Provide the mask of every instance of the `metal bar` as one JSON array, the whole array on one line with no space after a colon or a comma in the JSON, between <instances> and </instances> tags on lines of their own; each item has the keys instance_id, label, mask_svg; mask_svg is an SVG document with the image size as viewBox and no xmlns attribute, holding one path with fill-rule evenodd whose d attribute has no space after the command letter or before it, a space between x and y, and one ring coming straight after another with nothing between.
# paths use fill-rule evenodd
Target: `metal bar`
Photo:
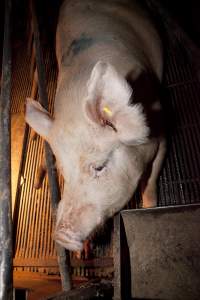
<instances>
[{"instance_id":1,"label":"metal bar","mask_svg":"<svg viewBox=\"0 0 200 300\"><path fill-rule=\"evenodd\" d=\"M48 98L46 90L46 81L44 65L40 44L40 40L39 29L36 14L36 10L35 5L33 0L32 2L32 13L34 32L34 41L36 53L36 63L38 74L38 86L40 101L44 108L48 110ZM51 197L52 213L54 221L59 200L60 200L60 192L57 171L55 167L55 163L53 154L49 145L46 141L45 144L45 153L47 169L49 182L49 185ZM69 261L69 252L65 249L56 244L56 248L58 257L58 261L61 277L62 283L62 287L64 291L70 290L71 286L70 270Z\"/></svg>"},{"instance_id":2,"label":"metal bar","mask_svg":"<svg viewBox=\"0 0 200 300\"><path fill-rule=\"evenodd\" d=\"M93 269L100 268L113 268L113 258L111 257L105 257L101 258L97 258L85 260L81 259L71 259L70 263L73 268L79 268L77 267L85 268L89 268ZM57 267L58 265L58 261L57 263L56 257L54 258L46 256L45 258L32 258L28 257L24 258L14 258L13 262L13 266L16 267L23 267L28 266L30 267L35 266L39 267L41 266L49 268L50 267ZM119 260L117 260L117 265L115 266L119 267Z\"/></svg>"},{"instance_id":3,"label":"metal bar","mask_svg":"<svg viewBox=\"0 0 200 300\"><path fill-rule=\"evenodd\" d=\"M12 273L12 229L11 196L11 154L10 147L11 149L10 118L10 107L11 85L11 43L10 39L11 35L10 24L11 2L11 0L4 1L5 5L4 34L3 54L2 65L2 79L0 103L0 300L11 300L13 292L12 289L13 282Z\"/></svg>"}]
</instances>

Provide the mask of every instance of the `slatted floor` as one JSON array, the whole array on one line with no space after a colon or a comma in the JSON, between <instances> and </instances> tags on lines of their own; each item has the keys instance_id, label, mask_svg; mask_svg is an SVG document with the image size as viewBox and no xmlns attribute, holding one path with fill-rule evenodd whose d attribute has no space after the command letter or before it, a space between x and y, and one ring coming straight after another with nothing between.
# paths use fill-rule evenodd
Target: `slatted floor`
<instances>
[{"instance_id":1,"label":"slatted floor","mask_svg":"<svg viewBox=\"0 0 200 300\"><path fill-rule=\"evenodd\" d=\"M200 123L199 119L200 109L200 84L189 61L186 60L184 50L184 44L175 53L173 49L168 50L166 65L164 84L165 88L164 107L166 107L168 124L172 125L169 130L168 145L168 151L164 167L158 182L159 190L159 206L170 205L174 205L198 202L200 193L200 155L199 151L200 147ZM38 167L42 159L43 145L42 141L38 136L36 140L31 140L30 131L27 131L26 145L22 165L16 201L15 226L16 235L15 252L15 265L16 269L54 273L58 272L54 244L51 238L52 227L50 202L47 178L43 183L41 190L34 190L34 178ZM106 228L107 236L102 233L99 237L94 240L93 257L97 259L96 263L100 266L97 271L90 267L84 267L84 259L80 264L73 268L74 276L90 277L96 275L112 275L112 248L110 244L111 229ZM48 93L51 104L55 95L56 77L55 65L52 67L52 53L48 52L46 56L46 66L48 70ZM24 64L23 58L19 53L14 63L14 86L20 83L24 84L27 79L22 65ZM12 106L13 112L17 111L22 106L26 96L29 96L30 90L24 86L20 98L12 96L13 102ZM107 262L103 261L103 257L108 257ZM103 263L107 264L107 268L104 268Z\"/></svg>"},{"instance_id":2,"label":"slatted floor","mask_svg":"<svg viewBox=\"0 0 200 300\"><path fill-rule=\"evenodd\" d=\"M30 59L27 54L27 49L23 45L14 47L13 51L12 66L12 77L11 100L11 129L12 127L11 134L11 142L12 158L11 162L12 168L12 206L14 209L14 199L15 199L18 180L18 174L20 165L22 148L25 123L24 122L24 105L26 97L31 94L30 66Z\"/></svg>"},{"instance_id":3,"label":"slatted floor","mask_svg":"<svg viewBox=\"0 0 200 300\"><path fill-rule=\"evenodd\" d=\"M52 229L51 209L47 178L45 178L41 189L37 190L34 187L35 178L38 168L42 162L43 156L43 141L38 135L34 139L32 130L27 126L25 130L24 147L24 151L19 178L19 182L15 204L15 210L14 219L17 225L15 229L15 262L14 264L18 270L41 271L46 272L46 267L50 273L54 273L58 272L56 254L53 241L51 237ZM48 66L52 61L51 52L48 52L45 63L48 70L48 95L50 103L52 104L55 95L55 91L57 75L56 69L54 68L49 69ZM26 97L30 97L31 91L23 88L23 98L22 105L19 99L13 105L13 110L20 110L24 103ZM27 81L30 73L30 67L29 69L29 73L24 73L22 69L17 80ZM18 59L21 60L21 66L26 58L18 56ZM17 58L16 60L16 69L18 65Z\"/></svg>"}]
</instances>

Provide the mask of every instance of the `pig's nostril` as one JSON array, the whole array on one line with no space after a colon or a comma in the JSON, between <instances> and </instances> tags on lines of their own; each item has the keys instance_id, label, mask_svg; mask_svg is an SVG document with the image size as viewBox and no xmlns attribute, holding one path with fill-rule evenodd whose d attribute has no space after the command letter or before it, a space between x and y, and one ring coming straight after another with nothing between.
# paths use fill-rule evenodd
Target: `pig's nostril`
<instances>
[{"instance_id":1,"label":"pig's nostril","mask_svg":"<svg viewBox=\"0 0 200 300\"><path fill-rule=\"evenodd\" d=\"M54 234L54 240L59 244L65 248L69 250L74 251L82 250L83 246L83 242L79 239L72 233L70 231L70 235L68 232L60 231L59 231Z\"/></svg>"}]
</instances>

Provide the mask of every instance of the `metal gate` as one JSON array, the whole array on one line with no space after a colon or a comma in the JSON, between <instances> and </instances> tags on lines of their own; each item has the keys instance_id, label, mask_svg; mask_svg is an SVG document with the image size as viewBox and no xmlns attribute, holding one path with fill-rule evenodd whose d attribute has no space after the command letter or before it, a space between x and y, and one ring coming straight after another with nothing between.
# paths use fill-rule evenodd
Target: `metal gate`
<instances>
[{"instance_id":1,"label":"metal gate","mask_svg":"<svg viewBox=\"0 0 200 300\"><path fill-rule=\"evenodd\" d=\"M166 118L170 124L168 140L168 154L158 183L159 193L159 206L198 203L200 192L200 134L200 124L199 120L200 106L200 82L193 63L188 57L184 48L184 41L180 39L179 46L175 46L168 38L166 65L164 84L165 96L162 101L166 112ZM40 137L33 139L30 129L26 129L18 184L14 216L15 248L14 266L15 270L26 270L51 274L55 274L59 272L57 263L55 247L51 237L53 228L47 177L44 181L41 190L34 189L34 178L38 167L42 160L43 152L43 142ZM71 252L71 261L74 277L79 277L87 279L95 276L104 277L113 277L112 228L112 219L108 227L93 240L93 250L89 259L85 259L84 254L78 260ZM27 45L23 44L17 51L13 64L12 99L11 108L13 114L22 110L25 98L30 96L30 89L31 85L28 78L30 61L26 51ZM45 64L48 76L48 93L51 109L55 94L57 73L55 66L55 58L50 48L45 50ZM139 190L134 197L138 203L140 199ZM131 201L128 207L133 207L135 202ZM62 178L60 184L62 188Z\"/></svg>"}]
</instances>

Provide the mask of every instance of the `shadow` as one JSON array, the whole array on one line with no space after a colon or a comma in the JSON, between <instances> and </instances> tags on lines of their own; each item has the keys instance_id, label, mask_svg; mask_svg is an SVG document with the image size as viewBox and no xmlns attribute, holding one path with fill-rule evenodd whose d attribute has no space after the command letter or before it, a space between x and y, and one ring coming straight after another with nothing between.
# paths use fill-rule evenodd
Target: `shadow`
<instances>
[{"instance_id":1,"label":"shadow","mask_svg":"<svg viewBox=\"0 0 200 300\"><path fill-rule=\"evenodd\" d=\"M130 300L131 298L131 273L130 256L129 249L127 241L125 229L123 221L120 222L121 226L120 231L121 251L120 250L121 254L121 299L124 300Z\"/></svg>"},{"instance_id":2,"label":"shadow","mask_svg":"<svg viewBox=\"0 0 200 300\"><path fill-rule=\"evenodd\" d=\"M155 298L157 299L149 298L132 298L129 300L165 300L163 299Z\"/></svg>"},{"instance_id":3,"label":"shadow","mask_svg":"<svg viewBox=\"0 0 200 300\"><path fill-rule=\"evenodd\" d=\"M133 91L132 97L131 97L129 105L133 105L138 103L142 104L143 108L146 118L147 124L150 129L150 137L157 137L163 134L165 126L164 122L165 118L163 115L163 110L159 108L159 103L156 103L162 98L164 93L163 88L156 76L152 72L146 71L142 72L137 78L134 78L134 70L133 73L131 71L126 78Z\"/></svg>"}]
</instances>

